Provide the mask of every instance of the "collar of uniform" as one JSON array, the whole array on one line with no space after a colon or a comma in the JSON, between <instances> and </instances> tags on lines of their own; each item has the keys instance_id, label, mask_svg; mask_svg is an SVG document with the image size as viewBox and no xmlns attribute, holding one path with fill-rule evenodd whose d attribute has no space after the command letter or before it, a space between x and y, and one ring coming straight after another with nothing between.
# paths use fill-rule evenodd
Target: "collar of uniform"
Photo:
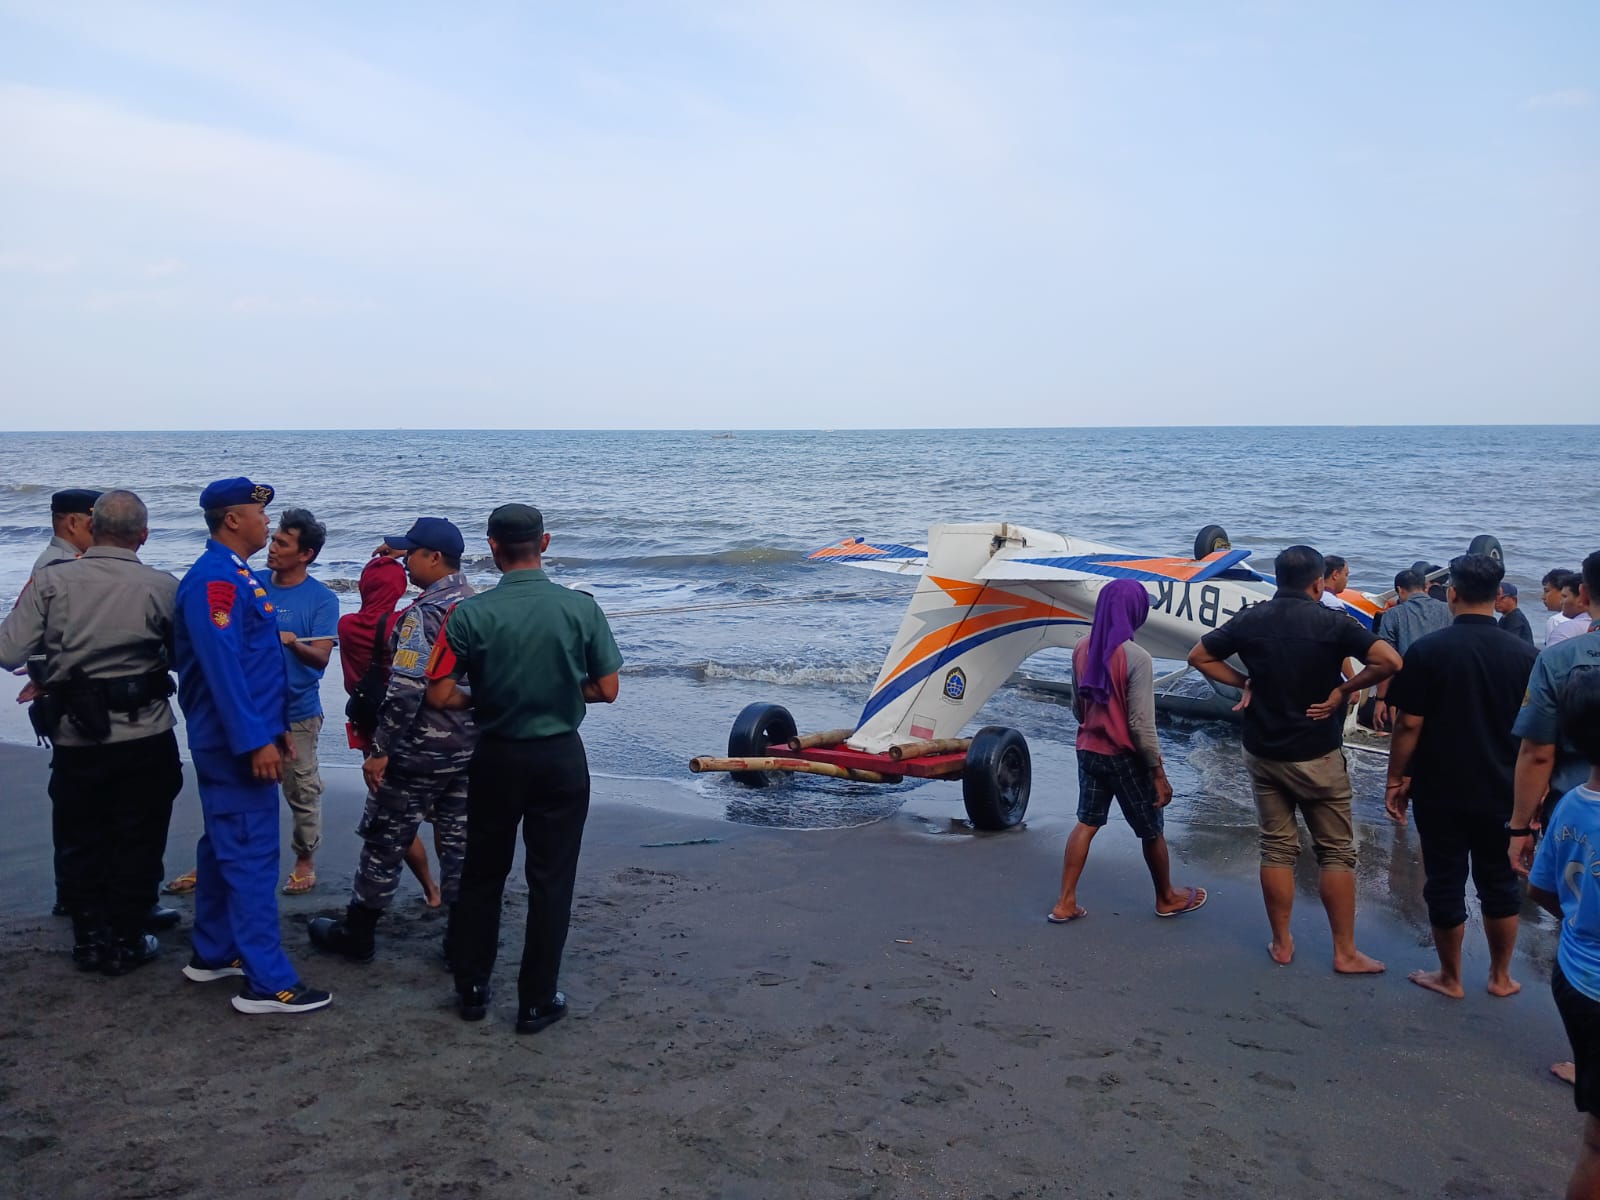
<instances>
[{"instance_id":1,"label":"collar of uniform","mask_svg":"<svg viewBox=\"0 0 1600 1200\"><path fill-rule=\"evenodd\" d=\"M425 596L443 591L453 587L458 587L468 582L464 573L458 571L437 580L422 591L421 595Z\"/></svg>"},{"instance_id":2,"label":"collar of uniform","mask_svg":"<svg viewBox=\"0 0 1600 1200\"><path fill-rule=\"evenodd\" d=\"M80 557L87 558L111 558L137 562L139 559L135 551L119 547L105 546L92 546Z\"/></svg>"},{"instance_id":3,"label":"collar of uniform","mask_svg":"<svg viewBox=\"0 0 1600 1200\"><path fill-rule=\"evenodd\" d=\"M1275 592L1273 599L1280 599L1301 600L1310 602L1314 600L1306 591L1281 588Z\"/></svg>"},{"instance_id":4,"label":"collar of uniform","mask_svg":"<svg viewBox=\"0 0 1600 1200\"><path fill-rule=\"evenodd\" d=\"M499 584L531 582L548 582L548 575L540 568L524 568L503 573Z\"/></svg>"},{"instance_id":5,"label":"collar of uniform","mask_svg":"<svg viewBox=\"0 0 1600 1200\"><path fill-rule=\"evenodd\" d=\"M53 534L47 547L65 551L69 555L76 557L81 553L75 545L58 535Z\"/></svg>"},{"instance_id":6,"label":"collar of uniform","mask_svg":"<svg viewBox=\"0 0 1600 1200\"><path fill-rule=\"evenodd\" d=\"M1489 625L1498 624L1493 616L1473 613L1463 613L1454 617L1453 624L1468 624Z\"/></svg>"}]
</instances>

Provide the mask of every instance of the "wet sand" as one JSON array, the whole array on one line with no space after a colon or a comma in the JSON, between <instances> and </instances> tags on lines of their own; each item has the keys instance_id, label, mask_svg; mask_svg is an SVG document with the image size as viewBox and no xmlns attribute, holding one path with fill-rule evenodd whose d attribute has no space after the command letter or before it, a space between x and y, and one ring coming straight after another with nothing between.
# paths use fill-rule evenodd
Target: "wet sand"
<instances>
[{"instance_id":1,"label":"wet sand","mask_svg":"<svg viewBox=\"0 0 1600 1200\"><path fill-rule=\"evenodd\" d=\"M52 897L44 752L0 745L0 786L11 833L0 850L1 952L12 998L0 1019L0 1169L10 1195L63 1197L953 1197L1548 1196L1560 1192L1580 1130L1569 1092L1544 1074L1566 1045L1542 968L1519 959L1523 995L1504 1001L1484 994L1481 933L1468 936L1468 999L1455 1004L1406 983L1405 973L1434 960L1411 924L1377 902L1364 905L1360 941L1390 965L1385 977L1335 978L1321 909L1303 890L1294 919L1300 958L1288 969L1271 964L1247 835L1225 829L1173 834L1174 879L1210 888L1207 907L1177 920L1156 920L1136 843L1118 822L1098 839L1079 898L1091 916L1066 927L1047 926L1066 826L1046 821L1006 835L971 835L947 819L960 809L918 795L897 816L860 829L796 832L683 816L637 803L663 784L597 780L563 980L572 1016L536 1038L511 1032L523 894L509 896L497 994L488 1021L461 1023L436 952L443 917L424 908L410 878L380 929L380 960L365 968L313 956L305 942L306 919L342 908L355 859L359 777L330 770L319 890L281 902L286 943L309 981L335 991L333 1007L304 1017L241 1017L227 1005L230 983L188 984L177 971L189 954L184 931L166 937L163 959L120 981L72 971L67 922L47 916ZM178 801L168 855L169 875L189 865L200 819L191 786ZM1523 943L1547 943L1549 930L1527 929Z\"/></svg>"}]
</instances>

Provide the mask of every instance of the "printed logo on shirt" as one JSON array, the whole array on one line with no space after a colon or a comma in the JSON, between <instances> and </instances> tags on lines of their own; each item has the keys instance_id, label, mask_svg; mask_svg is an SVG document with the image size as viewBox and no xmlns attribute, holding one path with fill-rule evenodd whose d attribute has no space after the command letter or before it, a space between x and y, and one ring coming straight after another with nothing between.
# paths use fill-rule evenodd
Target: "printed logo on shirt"
<instances>
[{"instance_id":1,"label":"printed logo on shirt","mask_svg":"<svg viewBox=\"0 0 1600 1200\"><path fill-rule=\"evenodd\" d=\"M425 672L425 664L429 662L431 648L426 640L423 624L416 614L408 613L401 623L398 633L396 649L392 663L392 672L408 678L422 678Z\"/></svg>"}]
</instances>

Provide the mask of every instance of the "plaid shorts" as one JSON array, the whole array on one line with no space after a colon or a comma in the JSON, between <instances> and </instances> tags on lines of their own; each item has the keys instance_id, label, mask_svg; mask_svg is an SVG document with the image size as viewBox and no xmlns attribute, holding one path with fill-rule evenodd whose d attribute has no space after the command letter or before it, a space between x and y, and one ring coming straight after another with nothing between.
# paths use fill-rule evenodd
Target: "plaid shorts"
<instances>
[{"instance_id":1,"label":"plaid shorts","mask_svg":"<svg viewBox=\"0 0 1600 1200\"><path fill-rule=\"evenodd\" d=\"M1078 749L1077 754L1079 770L1079 802L1077 817L1082 824L1102 828L1108 820L1111 802L1114 796L1128 823L1142 842L1162 837L1164 829L1163 812L1157 805L1158 798L1150 770L1141 757L1132 753L1109 755Z\"/></svg>"}]
</instances>

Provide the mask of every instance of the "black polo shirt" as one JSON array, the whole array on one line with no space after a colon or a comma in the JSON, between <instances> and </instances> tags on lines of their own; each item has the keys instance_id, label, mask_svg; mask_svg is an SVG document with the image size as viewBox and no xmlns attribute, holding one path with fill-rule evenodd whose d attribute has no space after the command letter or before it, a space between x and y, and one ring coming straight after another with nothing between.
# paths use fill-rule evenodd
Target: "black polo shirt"
<instances>
[{"instance_id":1,"label":"black polo shirt","mask_svg":"<svg viewBox=\"0 0 1600 1200\"><path fill-rule=\"evenodd\" d=\"M1448 627L1426 635L1412 644L1388 691L1388 703L1425 721L1410 766L1411 794L1417 804L1442 805L1460 811L1509 817L1512 810L1515 765L1520 741L1512 732L1537 654L1532 645L1498 627L1491 616L1462 614Z\"/></svg>"},{"instance_id":2,"label":"black polo shirt","mask_svg":"<svg viewBox=\"0 0 1600 1200\"><path fill-rule=\"evenodd\" d=\"M1533 633L1529 622L1518 606L1504 615L1499 623L1499 628L1520 638L1530 646L1534 643Z\"/></svg>"},{"instance_id":3,"label":"black polo shirt","mask_svg":"<svg viewBox=\"0 0 1600 1200\"><path fill-rule=\"evenodd\" d=\"M1271 600L1245 608L1220 628L1202 637L1202 643L1213 658L1239 657L1250 680L1251 703L1244 709L1243 745L1256 757L1296 763L1317 758L1341 747L1345 707L1319 721L1306 716L1307 708L1326 699L1343 680L1341 667L1346 658L1364 659L1376 638L1352 618L1323 606L1305 592L1279 590Z\"/></svg>"}]
</instances>

